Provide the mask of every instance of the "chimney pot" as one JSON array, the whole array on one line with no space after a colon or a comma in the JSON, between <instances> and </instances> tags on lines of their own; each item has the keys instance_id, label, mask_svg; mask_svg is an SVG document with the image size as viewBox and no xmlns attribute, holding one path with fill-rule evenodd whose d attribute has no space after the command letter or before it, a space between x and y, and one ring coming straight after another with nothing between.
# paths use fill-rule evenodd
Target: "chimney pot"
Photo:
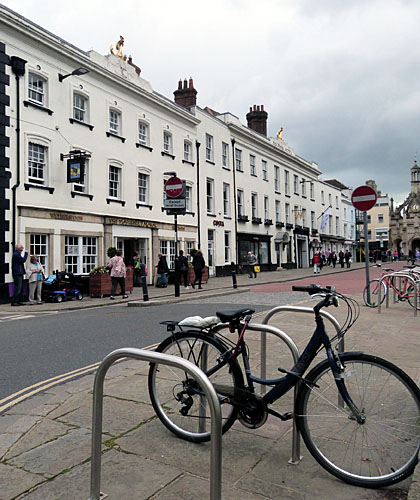
<instances>
[{"instance_id":1,"label":"chimney pot","mask_svg":"<svg viewBox=\"0 0 420 500\"><path fill-rule=\"evenodd\" d=\"M187 79L184 79L184 84L183 88L186 89L187 89Z\"/></svg>"},{"instance_id":2,"label":"chimney pot","mask_svg":"<svg viewBox=\"0 0 420 500\"><path fill-rule=\"evenodd\" d=\"M178 89L181 90L182 88L182 80L180 79L178 83Z\"/></svg>"},{"instance_id":3,"label":"chimney pot","mask_svg":"<svg viewBox=\"0 0 420 500\"><path fill-rule=\"evenodd\" d=\"M260 107L261 106L257 105L257 111L260 111Z\"/></svg>"},{"instance_id":4,"label":"chimney pot","mask_svg":"<svg viewBox=\"0 0 420 500\"><path fill-rule=\"evenodd\" d=\"M192 77L190 77L189 82L189 88L192 89L193 87L193 81Z\"/></svg>"},{"instance_id":5,"label":"chimney pot","mask_svg":"<svg viewBox=\"0 0 420 500\"><path fill-rule=\"evenodd\" d=\"M254 103L253 110L256 111L256 106Z\"/></svg>"},{"instance_id":6,"label":"chimney pot","mask_svg":"<svg viewBox=\"0 0 420 500\"><path fill-rule=\"evenodd\" d=\"M250 108L250 112L252 112L252 105Z\"/></svg>"},{"instance_id":7,"label":"chimney pot","mask_svg":"<svg viewBox=\"0 0 420 500\"><path fill-rule=\"evenodd\" d=\"M261 105L261 111L264 111L264 105Z\"/></svg>"}]
</instances>

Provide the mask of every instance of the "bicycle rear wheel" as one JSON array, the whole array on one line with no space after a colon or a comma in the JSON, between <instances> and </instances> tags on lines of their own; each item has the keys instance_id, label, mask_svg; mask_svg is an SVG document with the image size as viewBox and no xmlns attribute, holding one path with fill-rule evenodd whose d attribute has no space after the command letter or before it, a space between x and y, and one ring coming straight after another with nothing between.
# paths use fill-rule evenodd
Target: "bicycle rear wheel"
<instances>
[{"instance_id":1,"label":"bicycle rear wheel","mask_svg":"<svg viewBox=\"0 0 420 500\"><path fill-rule=\"evenodd\" d=\"M163 424L172 432L182 439L194 442L202 442L210 440L211 419L208 401L195 381L183 370L156 363L150 365L148 382L150 399L157 415ZM208 374L209 378L216 390L222 390L225 395L220 397L222 404L222 433L226 432L233 424L237 415L237 409L229 403L229 397L224 397L228 392L233 396L237 389L243 389L244 385L242 373L239 364L235 360L231 370L228 362L209 375L208 371L220 363L229 349L217 338L195 331L187 332L177 333L163 341L156 351L182 357L192 362Z\"/></svg>"},{"instance_id":2,"label":"bicycle rear wheel","mask_svg":"<svg viewBox=\"0 0 420 500\"><path fill-rule=\"evenodd\" d=\"M375 279L370 281L363 291L363 298L366 306L371 307L377 307L379 302L379 279ZM383 281L381 284L382 289L381 290L381 305L385 299L388 289ZM368 287L370 287L370 300L368 300L367 291Z\"/></svg>"},{"instance_id":3,"label":"bicycle rear wheel","mask_svg":"<svg viewBox=\"0 0 420 500\"><path fill-rule=\"evenodd\" d=\"M297 409L299 427L306 445L313 456L325 469L340 479L357 486L377 488L394 484L406 478L412 473L417 462L420 444L420 391L411 378L396 366L380 358L360 353L346 353L339 356L345 368L343 375L346 387L353 401L363 413L366 419L363 424L359 424L348 407L342 402L328 360L324 361L317 365L305 378L320 387L303 385L298 396Z\"/></svg>"},{"instance_id":4,"label":"bicycle rear wheel","mask_svg":"<svg viewBox=\"0 0 420 500\"><path fill-rule=\"evenodd\" d=\"M407 298L409 303L411 307L413 307L417 306L417 310L420 310L420 288L418 284L416 285L417 291L417 304L415 304L414 290L414 286L410 285L407 289Z\"/></svg>"}]
</instances>

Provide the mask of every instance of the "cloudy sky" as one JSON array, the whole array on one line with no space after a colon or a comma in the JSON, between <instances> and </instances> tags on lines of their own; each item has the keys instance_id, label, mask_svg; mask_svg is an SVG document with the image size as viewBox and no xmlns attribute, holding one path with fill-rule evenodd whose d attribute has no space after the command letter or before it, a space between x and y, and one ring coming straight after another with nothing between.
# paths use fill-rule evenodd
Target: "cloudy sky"
<instances>
[{"instance_id":1,"label":"cloudy sky","mask_svg":"<svg viewBox=\"0 0 420 500\"><path fill-rule=\"evenodd\" d=\"M245 115L252 104L264 104L269 114L269 134L273 136L280 127L284 127L284 137L300 156L318 163L325 179L335 177L355 188L370 178L376 179L379 188L402 202L410 188L409 172L420 143L420 0L192 0L188 1L160 0L149 1L133 0L72 0L68 2L53 0L2 0L5 5L84 50L94 49L104 55L120 35L125 37L125 50L142 69L142 76L151 82L154 89L171 98L179 78L193 76L200 106L234 113L246 124Z\"/></svg>"}]
</instances>

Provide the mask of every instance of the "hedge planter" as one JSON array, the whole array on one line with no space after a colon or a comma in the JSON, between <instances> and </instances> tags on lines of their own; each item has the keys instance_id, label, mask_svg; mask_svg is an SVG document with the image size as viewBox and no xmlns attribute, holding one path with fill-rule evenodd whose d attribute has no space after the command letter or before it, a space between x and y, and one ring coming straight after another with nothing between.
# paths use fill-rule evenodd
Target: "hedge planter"
<instances>
[{"instance_id":1,"label":"hedge planter","mask_svg":"<svg viewBox=\"0 0 420 500\"><path fill-rule=\"evenodd\" d=\"M112 284L110 275L107 273L99 273L97 274L91 274L89 277L89 293L91 297L103 297L111 294L111 284ZM127 273L125 284L126 286L126 292L132 292L133 288L133 278L132 273ZM121 294L121 288L118 283L116 291L116 295Z\"/></svg>"},{"instance_id":2,"label":"hedge planter","mask_svg":"<svg viewBox=\"0 0 420 500\"><path fill-rule=\"evenodd\" d=\"M187 280L188 278L188 283L193 283L195 279L195 275L194 270L193 268L189 268L188 271ZM209 278L209 270L208 266L205 266L202 276L202 281L203 283L207 283ZM184 284L183 280L183 276L181 274L181 279L180 284Z\"/></svg>"}]
</instances>

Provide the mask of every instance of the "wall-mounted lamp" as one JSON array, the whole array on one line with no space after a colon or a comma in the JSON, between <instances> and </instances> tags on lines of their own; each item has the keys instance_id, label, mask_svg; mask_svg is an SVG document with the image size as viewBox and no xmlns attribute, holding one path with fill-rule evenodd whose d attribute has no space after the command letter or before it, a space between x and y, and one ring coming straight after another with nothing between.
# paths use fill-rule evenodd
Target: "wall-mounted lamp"
<instances>
[{"instance_id":1,"label":"wall-mounted lamp","mask_svg":"<svg viewBox=\"0 0 420 500\"><path fill-rule=\"evenodd\" d=\"M65 75L63 75L59 73L58 76L59 81L61 82L66 78L70 76L78 76L83 75L89 72L89 69L88 69L84 67L81 67L76 69L70 73Z\"/></svg>"}]
</instances>

